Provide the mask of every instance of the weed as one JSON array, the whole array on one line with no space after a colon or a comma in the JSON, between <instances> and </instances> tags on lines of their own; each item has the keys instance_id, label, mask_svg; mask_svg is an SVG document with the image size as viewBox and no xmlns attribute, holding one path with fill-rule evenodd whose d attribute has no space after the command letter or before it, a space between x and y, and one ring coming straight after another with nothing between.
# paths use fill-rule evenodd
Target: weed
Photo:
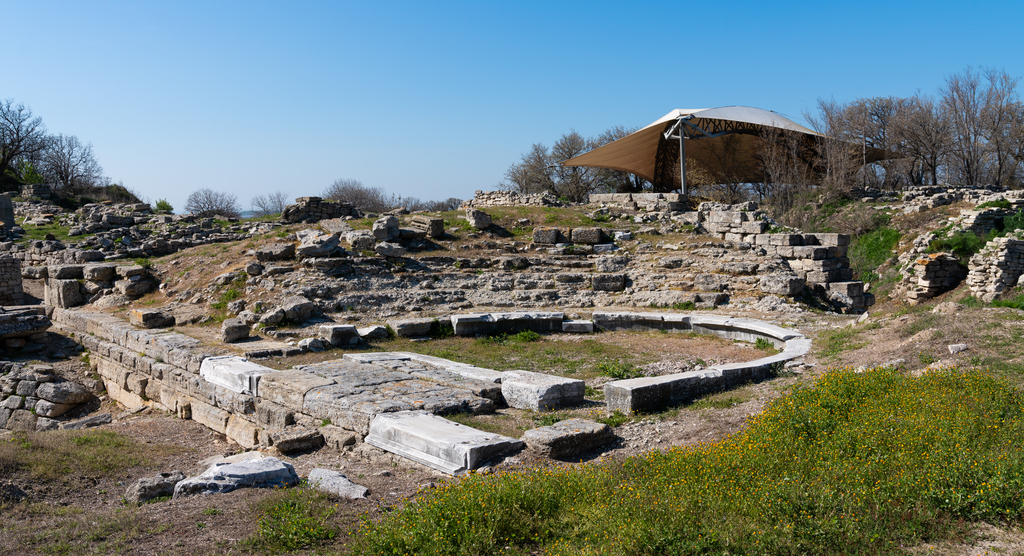
<instances>
[{"instance_id":1,"label":"weed","mask_svg":"<svg viewBox=\"0 0 1024 556\"><path fill-rule=\"evenodd\" d=\"M936 239L929 244L929 251L933 253L940 252L952 252L962 261L966 261L972 256L980 251L988 241L995 237L996 233L994 229L989 235L983 237L967 231L961 231L954 234L948 238Z\"/></svg>"},{"instance_id":2,"label":"weed","mask_svg":"<svg viewBox=\"0 0 1024 556\"><path fill-rule=\"evenodd\" d=\"M684 310L684 311L697 309L695 303L691 301L687 301L683 302L674 303L671 307L675 310Z\"/></svg>"},{"instance_id":3,"label":"weed","mask_svg":"<svg viewBox=\"0 0 1024 556\"><path fill-rule=\"evenodd\" d=\"M205 509L200 512L204 515L213 516L220 515L224 511L218 508L210 507Z\"/></svg>"},{"instance_id":4,"label":"weed","mask_svg":"<svg viewBox=\"0 0 1024 556\"><path fill-rule=\"evenodd\" d=\"M628 416L623 414L619 411L615 411L612 415L597 419L598 422L608 425L610 427L618 427L632 419Z\"/></svg>"},{"instance_id":5,"label":"weed","mask_svg":"<svg viewBox=\"0 0 1024 556\"><path fill-rule=\"evenodd\" d=\"M988 201L980 204L975 207L975 210L980 210L988 208L994 208L999 209L1008 210L1012 209L1012 204L1008 200L1004 199L996 199L998 200Z\"/></svg>"},{"instance_id":6,"label":"weed","mask_svg":"<svg viewBox=\"0 0 1024 556\"><path fill-rule=\"evenodd\" d=\"M454 336L454 329L452 324L449 319L442 320L434 319L431 325L429 336L433 338L443 339L444 338L449 338Z\"/></svg>"},{"instance_id":7,"label":"weed","mask_svg":"<svg viewBox=\"0 0 1024 556\"><path fill-rule=\"evenodd\" d=\"M779 352L774 343L764 338L757 338L754 345L756 349L763 351L769 354L775 354Z\"/></svg>"},{"instance_id":8,"label":"weed","mask_svg":"<svg viewBox=\"0 0 1024 556\"><path fill-rule=\"evenodd\" d=\"M833 357L844 351L856 349L865 345L865 342L854 342L860 331L852 328L843 328L823 332L819 338L819 348L820 352L823 357Z\"/></svg>"},{"instance_id":9,"label":"weed","mask_svg":"<svg viewBox=\"0 0 1024 556\"><path fill-rule=\"evenodd\" d=\"M892 252L899 242L900 234L895 228L884 227L855 238L849 248L850 263L857 276L868 281L878 281L876 270L893 256Z\"/></svg>"},{"instance_id":10,"label":"weed","mask_svg":"<svg viewBox=\"0 0 1024 556\"><path fill-rule=\"evenodd\" d=\"M617 361L612 362L603 362L598 365L598 370L604 375L619 380L636 378L644 375L630 364Z\"/></svg>"},{"instance_id":11,"label":"weed","mask_svg":"<svg viewBox=\"0 0 1024 556\"><path fill-rule=\"evenodd\" d=\"M565 420L565 416L555 413L547 413L545 414L534 416L534 421L537 426L544 427L553 425L561 421Z\"/></svg>"},{"instance_id":12,"label":"weed","mask_svg":"<svg viewBox=\"0 0 1024 556\"><path fill-rule=\"evenodd\" d=\"M325 427L326 426L331 425L332 422L331 419L322 419L320 425L321 427Z\"/></svg>"},{"instance_id":13,"label":"weed","mask_svg":"<svg viewBox=\"0 0 1024 556\"><path fill-rule=\"evenodd\" d=\"M919 352L917 356L921 364L926 365L930 365L936 361L936 358L932 355L926 352L921 351L923 352Z\"/></svg>"}]
</instances>

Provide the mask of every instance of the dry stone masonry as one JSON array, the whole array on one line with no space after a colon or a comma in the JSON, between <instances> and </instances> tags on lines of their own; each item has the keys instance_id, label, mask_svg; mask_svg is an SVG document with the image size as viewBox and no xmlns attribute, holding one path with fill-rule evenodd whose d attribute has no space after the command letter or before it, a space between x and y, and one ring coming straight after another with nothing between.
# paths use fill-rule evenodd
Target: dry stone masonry
<instances>
[{"instance_id":1,"label":"dry stone masonry","mask_svg":"<svg viewBox=\"0 0 1024 556\"><path fill-rule=\"evenodd\" d=\"M973 295L985 302L990 302L999 297L1002 292L1019 284L1019 278L1024 272L1024 242L1019 231L1011 236L995 238L990 242L977 254L970 259L967 282Z\"/></svg>"}]
</instances>

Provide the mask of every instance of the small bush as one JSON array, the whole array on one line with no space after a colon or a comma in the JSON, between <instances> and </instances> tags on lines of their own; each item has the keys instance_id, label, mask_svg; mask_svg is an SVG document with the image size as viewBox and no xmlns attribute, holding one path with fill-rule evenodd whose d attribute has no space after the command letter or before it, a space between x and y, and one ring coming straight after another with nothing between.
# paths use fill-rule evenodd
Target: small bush
<instances>
[{"instance_id":1,"label":"small bush","mask_svg":"<svg viewBox=\"0 0 1024 556\"><path fill-rule=\"evenodd\" d=\"M165 199L158 199L154 207L154 211L161 212L172 213L174 209L172 205Z\"/></svg>"},{"instance_id":2,"label":"small bush","mask_svg":"<svg viewBox=\"0 0 1024 556\"><path fill-rule=\"evenodd\" d=\"M630 364L617 361L612 362L603 362L597 366L598 370L604 375L619 380L637 378L644 375L639 370L635 368Z\"/></svg>"},{"instance_id":3,"label":"small bush","mask_svg":"<svg viewBox=\"0 0 1024 556\"><path fill-rule=\"evenodd\" d=\"M951 237L934 240L929 245L929 251L933 253L940 252L951 252L957 256L960 260L965 262L972 256L977 253L984 247L987 242L995 236L994 232L985 237L980 236L970 232L963 231L953 234Z\"/></svg>"},{"instance_id":4,"label":"small bush","mask_svg":"<svg viewBox=\"0 0 1024 556\"><path fill-rule=\"evenodd\" d=\"M435 338L448 338L454 336L454 328L449 319L442 320L434 319L431 325L429 336Z\"/></svg>"},{"instance_id":5,"label":"small bush","mask_svg":"<svg viewBox=\"0 0 1024 556\"><path fill-rule=\"evenodd\" d=\"M675 303L670 307L675 310L694 310L696 307L695 303L691 301L687 301L683 302Z\"/></svg>"},{"instance_id":6,"label":"small bush","mask_svg":"<svg viewBox=\"0 0 1024 556\"><path fill-rule=\"evenodd\" d=\"M976 210L980 210L988 208L994 208L998 209L1009 210L1012 208L1012 204L1008 200L1004 199L997 199L999 200L990 201L979 204L976 208Z\"/></svg>"},{"instance_id":7,"label":"small bush","mask_svg":"<svg viewBox=\"0 0 1024 556\"><path fill-rule=\"evenodd\" d=\"M772 354L778 353L779 351L776 347L774 343L764 338L757 338L755 342L755 348L762 351Z\"/></svg>"},{"instance_id":8,"label":"small bush","mask_svg":"<svg viewBox=\"0 0 1024 556\"><path fill-rule=\"evenodd\" d=\"M855 238L850 246L849 255L851 266L858 276L863 280L873 282L878 280L877 269L893 256L892 252L899 242L900 234L895 228L884 227Z\"/></svg>"}]
</instances>

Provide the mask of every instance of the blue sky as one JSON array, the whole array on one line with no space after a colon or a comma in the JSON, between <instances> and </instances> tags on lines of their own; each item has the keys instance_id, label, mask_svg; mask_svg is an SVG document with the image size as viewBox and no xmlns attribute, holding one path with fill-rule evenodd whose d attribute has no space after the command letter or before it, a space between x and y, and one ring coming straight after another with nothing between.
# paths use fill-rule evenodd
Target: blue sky
<instances>
[{"instance_id":1,"label":"blue sky","mask_svg":"<svg viewBox=\"0 0 1024 556\"><path fill-rule=\"evenodd\" d=\"M283 190L293 197L318 194L337 178L352 178L400 195L425 199L470 198L477 189L493 189L510 166L537 141L549 146L570 128L590 137L616 125L639 128L675 108L698 108L739 104L774 110L799 121L823 97L846 102L861 97L936 93L946 77L969 66L1002 68L1013 76L1024 76L1023 2L991 1L972 6L959 2L513 2L101 2L35 0L5 3L0 96L28 104L53 133L73 134L91 143L106 173L153 201L164 197L180 210L190 192L203 187L235 193L245 209L254 195Z\"/></svg>"}]
</instances>

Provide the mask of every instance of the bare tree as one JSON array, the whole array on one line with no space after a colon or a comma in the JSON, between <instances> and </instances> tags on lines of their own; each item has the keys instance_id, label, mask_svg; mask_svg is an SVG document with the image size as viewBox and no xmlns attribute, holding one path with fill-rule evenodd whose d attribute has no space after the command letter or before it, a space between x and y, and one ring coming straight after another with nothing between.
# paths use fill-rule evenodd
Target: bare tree
<instances>
[{"instance_id":1,"label":"bare tree","mask_svg":"<svg viewBox=\"0 0 1024 556\"><path fill-rule=\"evenodd\" d=\"M384 212L397 206L397 199L394 195L390 195L381 187L371 187L363 185L360 181L353 179L343 179L337 180L326 189L322 195L324 198L349 202L361 211L365 212L378 213Z\"/></svg>"},{"instance_id":2,"label":"bare tree","mask_svg":"<svg viewBox=\"0 0 1024 556\"><path fill-rule=\"evenodd\" d=\"M282 191L278 191L265 195L258 195L254 197L251 202L252 211L259 217L282 213L288 202L288 194Z\"/></svg>"},{"instance_id":3,"label":"bare tree","mask_svg":"<svg viewBox=\"0 0 1024 556\"><path fill-rule=\"evenodd\" d=\"M191 193L186 201L185 210L199 217L211 217L216 215L239 218L241 210L235 195L224 192L216 192L208 188L204 188Z\"/></svg>"},{"instance_id":4,"label":"bare tree","mask_svg":"<svg viewBox=\"0 0 1024 556\"><path fill-rule=\"evenodd\" d=\"M929 176L932 185L938 185L938 170L948 154L950 146L949 123L942 113L941 108L930 97L919 94L910 99L909 108L904 114L897 131L899 142L903 151L921 165L922 174Z\"/></svg>"},{"instance_id":5,"label":"bare tree","mask_svg":"<svg viewBox=\"0 0 1024 556\"><path fill-rule=\"evenodd\" d=\"M0 100L0 182L10 172L14 171L15 162L24 159L30 159L41 153L46 146L47 140L46 129L40 117L34 117L31 110L22 103L15 104L12 99Z\"/></svg>"},{"instance_id":6,"label":"bare tree","mask_svg":"<svg viewBox=\"0 0 1024 556\"><path fill-rule=\"evenodd\" d=\"M573 129L568 133L563 135L554 145L551 152L551 159L555 165L554 174L556 179L555 191L558 196L566 198L573 202L584 202L597 185L598 170L593 168L574 166L562 166L560 163L594 149L594 141L585 138Z\"/></svg>"},{"instance_id":7,"label":"bare tree","mask_svg":"<svg viewBox=\"0 0 1024 556\"><path fill-rule=\"evenodd\" d=\"M39 170L56 194L72 194L80 192L86 188L98 186L103 183L103 170L94 157L91 143L82 143L76 136L59 134L50 137L40 159Z\"/></svg>"},{"instance_id":8,"label":"bare tree","mask_svg":"<svg viewBox=\"0 0 1024 556\"><path fill-rule=\"evenodd\" d=\"M949 122L951 142L950 150L952 175L955 180L968 185L977 185L981 182L984 150L982 119L982 111L984 104L984 95L979 74L969 67L962 73L947 77L945 86L941 91L943 109Z\"/></svg>"},{"instance_id":9,"label":"bare tree","mask_svg":"<svg viewBox=\"0 0 1024 556\"><path fill-rule=\"evenodd\" d=\"M499 188L515 191L521 193L555 193L555 185L552 168L553 161L548 149L543 144L537 143L532 145L530 151L521 157L521 162L510 166L505 175L506 181L499 184Z\"/></svg>"},{"instance_id":10,"label":"bare tree","mask_svg":"<svg viewBox=\"0 0 1024 556\"><path fill-rule=\"evenodd\" d=\"M817 138L817 147L818 157L817 164L822 175L820 184L826 196L844 196L849 194L856 171L860 165L851 147L857 139L851 132L850 115L846 106L833 100L818 99L819 114L804 113L804 117L816 131L825 136Z\"/></svg>"},{"instance_id":11,"label":"bare tree","mask_svg":"<svg viewBox=\"0 0 1024 556\"><path fill-rule=\"evenodd\" d=\"M1017 102L1016 86L1020 78L1012 78L1003 70L987 69L984 74L988 85L985 91L984 102L981 113L982 125L982 134L985 138L989 159L987 180L996 185L1005 185L1006 181L1014 178L1018 164L1011 154L1012 149L1011 130L1012 116L1011 109Z\"/></svg>"}]
</instances>

